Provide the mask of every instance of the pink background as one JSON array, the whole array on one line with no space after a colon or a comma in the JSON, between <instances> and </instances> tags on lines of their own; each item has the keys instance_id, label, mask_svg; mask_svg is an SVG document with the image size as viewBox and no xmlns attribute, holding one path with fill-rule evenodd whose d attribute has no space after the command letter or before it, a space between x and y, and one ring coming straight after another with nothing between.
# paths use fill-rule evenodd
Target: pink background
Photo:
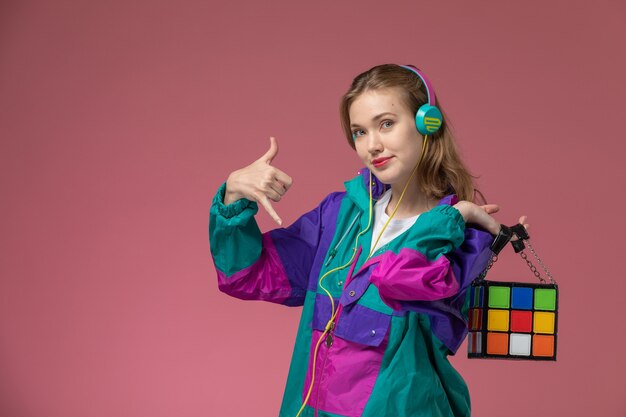
<instances>
[{"instance_id":1,"label":"pink background","mask_svg":"<svg viewBox=\"0 0 626 417\"><path fill-rule=\"evenodd\" d=\"M465 343L452 361L469 383L475 416L580 415L623 416L626 411L624 297L624 135L626 107L626 3L622 1L537 1L405 2L351 0L304 2L289 0L266 2L149 1L5 0L0 3L0 411L2 417L276 416L288 369L300 309L232 299L218 292L208 246L207 217L212 194L231 171L251 163L268 149L270 135L277 136L281 150L274 164L295 178L293 188L275 208L288 224L352 176L361 165L341 134L337 102L355 75L379 63L413 63L426 71L453 122L463 154L489 200L503 206L497 218L507 225L528 214L534 246L560 284L561 298L558 363L467 360ZM490 274L491 279L532 280L529 270L510 250ZM257 216L263 231L275 226L267 213Z\"/></svg>"}]
</instances>

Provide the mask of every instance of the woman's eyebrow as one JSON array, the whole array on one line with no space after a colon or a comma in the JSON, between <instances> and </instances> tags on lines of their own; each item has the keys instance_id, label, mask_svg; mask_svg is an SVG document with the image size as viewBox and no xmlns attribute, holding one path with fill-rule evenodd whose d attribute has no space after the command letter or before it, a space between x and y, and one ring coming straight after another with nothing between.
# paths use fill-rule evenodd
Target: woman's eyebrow
<instances>
[{"instance_id":1,"label":"woman's eyebrow","mask_svg":"<svg viewBox=\"0 0 626 417\"><path fill-rule=\"evenodd\" d=\"M397 115L391 112L384 112L373 117L371 120L375 122L376 121L381 118L387 115L397 116ZM349 126L352 127L361 127L357 124L353 123Z\"/></svg>"}]
</instances>

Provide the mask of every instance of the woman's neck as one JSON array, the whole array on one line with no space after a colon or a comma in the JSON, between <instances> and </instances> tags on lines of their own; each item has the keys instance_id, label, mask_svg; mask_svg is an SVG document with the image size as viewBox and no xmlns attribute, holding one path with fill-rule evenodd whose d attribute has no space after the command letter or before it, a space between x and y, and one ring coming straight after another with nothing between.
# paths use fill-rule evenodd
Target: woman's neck
<instances>
[{"instance_id":1,"label":"woman's neck","mask_svg":"<svg viewBox=\"0 0 626 417\"><path fill-rule=\"evenodd\" d=\"M437 205L438 200L430 197L420 190L416 184L409 184L400 204L394 216L397 219L412 217L427 211L431 209ZM392 185L391 197L385 211L390 217L398 202L405 184L399 185Z\"/></svg>"}]
</instances>

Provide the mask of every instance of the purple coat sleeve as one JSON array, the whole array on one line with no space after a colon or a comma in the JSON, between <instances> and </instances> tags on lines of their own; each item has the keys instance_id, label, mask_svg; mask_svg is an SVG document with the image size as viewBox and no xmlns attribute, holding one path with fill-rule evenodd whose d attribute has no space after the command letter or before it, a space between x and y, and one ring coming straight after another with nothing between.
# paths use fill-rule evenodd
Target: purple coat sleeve
<instances>
[{"instance_id":1,"label":"purple coat sleeve","mask_svg":"<svg viewBox=\"0 0 626 417\"><path fill-rule=\"evenodd\" d=\"M309 273L317 253L328 204L334 200L332 194L322 201L319 206L300 217L290 226L261 233L255 220L254 216L258 210L256 203L243 199L228 206L223 205L224 183L213 200L209 225L209 232L211 252L218 276L218 286L221 291L238 298L248 300L261 300L288 305L303 305L308 283Z\"/></svg>"}]
</instances>

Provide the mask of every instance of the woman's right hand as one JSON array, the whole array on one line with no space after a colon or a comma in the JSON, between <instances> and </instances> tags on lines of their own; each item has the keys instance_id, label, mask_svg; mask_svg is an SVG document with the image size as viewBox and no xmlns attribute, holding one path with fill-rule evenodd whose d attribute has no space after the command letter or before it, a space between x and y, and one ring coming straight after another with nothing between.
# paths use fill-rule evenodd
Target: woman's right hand
<instances>
[{"instance_id":1,"label":"woman's right hand","mask_svg":"<svg viewBox=\"0 0 626 417\"><path fill-rule=\"evenodd\" d=\"M278 202L287 191L292 184L292 178L285 173L271 165L272 161L278 153L278 147L276 139L270 136L270 149L260 158L251 164L230 174L226 182L226 188L224 200L224 204L228 205L239 199L244 198L261 204L274 220L280 225L282 225L282 221L271 205L270 200Z\"/></svg>"}]
</instances>

